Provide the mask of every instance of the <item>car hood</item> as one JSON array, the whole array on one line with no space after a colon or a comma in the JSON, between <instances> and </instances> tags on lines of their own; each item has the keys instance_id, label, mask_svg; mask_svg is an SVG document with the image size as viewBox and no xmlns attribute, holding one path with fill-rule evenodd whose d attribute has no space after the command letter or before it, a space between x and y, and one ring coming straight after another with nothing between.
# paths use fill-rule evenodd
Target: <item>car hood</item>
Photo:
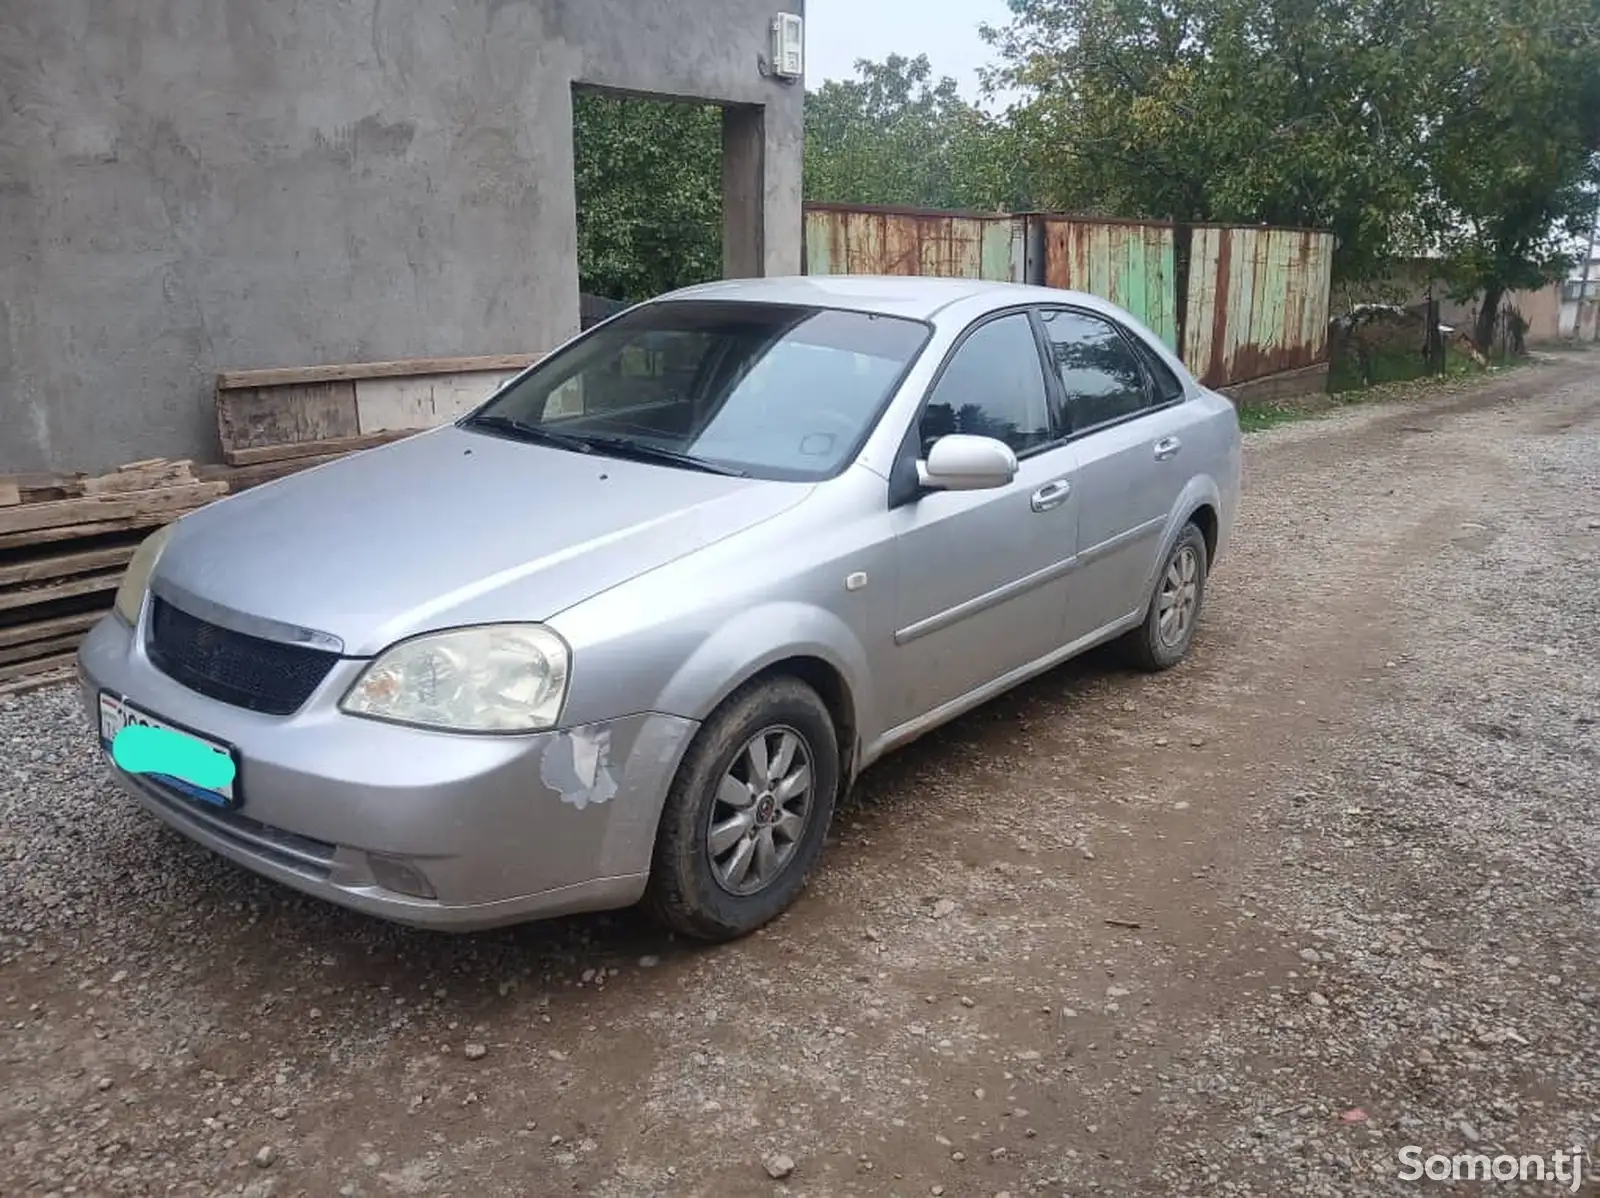
<instances>
[{"instance_id":1,"label":"car hood","mask_svg":"<svg viewBox=\"0 0 1600 1198\"><path fill-rule=\"evenodd\" d=\"M209 609L338 637L349 655L370 656L407 635L466 623L546 619L582 600L772 517L806 497L810 485L745 479L542 447L448 426L283 478L203 508L179 521L155 568L156 589L182 603L186 596Z\"/></svg>"}]
</instances>

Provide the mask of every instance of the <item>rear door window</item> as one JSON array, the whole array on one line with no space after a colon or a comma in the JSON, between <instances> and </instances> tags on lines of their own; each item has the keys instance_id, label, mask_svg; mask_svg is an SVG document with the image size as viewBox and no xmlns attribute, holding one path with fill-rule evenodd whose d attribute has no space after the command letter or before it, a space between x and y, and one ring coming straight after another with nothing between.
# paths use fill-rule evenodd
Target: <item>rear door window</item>
<instances>
[{"instance_id":1,"label":"rear door window","mask_svg":"<svg viewBox=\"0 0 1600 1198\"><path fill-rule=\"evenodd\" d=\"M1097 316L1071 309L1047 309L1039 313L1047 338L1051 362L1061 383L1067 418L1075 433L1132 416L1151 405L1152 397L1143 367L1127 339L1112 323Z\"/></svg>"}]
</instances>

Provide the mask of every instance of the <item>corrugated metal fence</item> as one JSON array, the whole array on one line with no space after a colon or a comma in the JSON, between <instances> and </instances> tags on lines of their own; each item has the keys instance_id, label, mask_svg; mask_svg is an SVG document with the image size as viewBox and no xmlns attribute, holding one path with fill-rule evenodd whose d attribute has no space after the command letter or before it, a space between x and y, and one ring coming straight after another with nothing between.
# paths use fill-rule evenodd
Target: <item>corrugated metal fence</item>
<instances>
[{"instance_id":1,"label":"corrugated metal fence","mask_svg":"<svg viewBox=\"0 0 1600 1198\"><path fill-rule=\"evenodd\" d=\"M1198 378L1212 387L1230 386L1326 361L1333 236L1308 230L1107 220L1046 214L992 215L808 203L804 215L805 269L810 274L872 274L962 277L1027 282L1088 292L1124 307L1180 354Z\"/></svg>"},{"instance_id":2,"label":"corrugated metal fence","mask_svg":"<svg viewBox=\"0 0 1600 1198\"><path fill-rule=\"evenodd\" d=\"M1030 228L1038 263L1035 279L1047 286L1083 291L1111 301L1137 316L1150 330L1160 336L1170 348L1178 348L1178 310L1176 302L1176 248L1172 227L1140 222L1118 222L1050 217L1024 218Z\"/></svg>"},{"instance_id":3,"label":"corrugated metal fence","mask_svg":"<svg viewBox=\"0 0 1600 1198\"><path fill-rule=\"evenodd\" d=\"M1264 227L1201 227L1193 228L1189 257L1187 317L1181 356L1196 376L1211 386L1247 381L1321 362L1326 359L1333 238L1329 233Z\"/></svg>"},{"instance_id":4,"label":"corrugated metal fence","mask_svg":"<svg viewBox=\"0 0 1600 1198\"><path fill-rule=\"evenodd\" d=\"M807 207L804 229L807 274L883 274L1020 280L1023 257L1022 230L1011 222L956 213L825 206Z\"/></svg>"}]
</instances>

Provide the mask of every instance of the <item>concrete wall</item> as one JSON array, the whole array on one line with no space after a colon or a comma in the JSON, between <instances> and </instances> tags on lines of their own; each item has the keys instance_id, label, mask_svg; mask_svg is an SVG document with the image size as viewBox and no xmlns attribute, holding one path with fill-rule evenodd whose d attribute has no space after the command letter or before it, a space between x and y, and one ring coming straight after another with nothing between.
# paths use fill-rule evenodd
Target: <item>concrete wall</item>
<instances>
[{"instance_id":1,"label":"concrete wall","mask_svg":"<svg viewBox=\"0 0 1600 1198\"><path fill-rule=\"evenodd\" d=\"M1322 362L1308 366L1284 371L1241 383L1225 386L1219 390L1241 408L1273 404L1281 401L1326 393L1330 362Z\"/></svg>"},{"instance_id":2,"label":"concrete wall","mask_svg":"<svg viewBox=\"0 0 1600 1198\"><path fill-rule=\"evenodd\" d=\"M763 75L771 16L799 0L38 0L0 2L0 470L96 469L152 455L212 457L216 443L211 387L217 370L545 350L579 328L570 96L575 83L743 106L726 122L728 147L754 176L729 178L730 267L775 274L799 271L803 89Z\"/></svg>"},{"instance_id":3,"label":"concrete wall","mask_svg":"<svg viewBox=\"0 0 1600 1198\"><path fill-rule=\"evenodd\" d=\"M1600 290L1600 285L1591 279L1590 288L1590 297L1581 307L1576 300L1564 301L1561 306L1559 321L1561 340L1600 341L1600 302L1593 298Z\"/></svg>"},{"instance_id":4,"label":"concrete wall","mask_svg":"<svg viewBox=\"0 0 1600 1198\"><path fill-rule=\"evenodd\" d=\"M1396 261L1384 279L1337 298L1345 305L1362 300L1380 300L1418 309L1425 304L1431 281L1440 300L1440 321L1464 332L1470 332L1479 307L1477 300L1459 301L1450 299L1443 283L1435 280L1435 263L1422 259L1402 259ZM1503 299L1503 307L1516 308L1528 325L1524 340L1530 344L1548 343L1571 334L1563 331L1559 282L1540 289L1508 292ZM1335 314L1345 309L1336 304Z\"/></svg>"},{"instance_id":5,"label":"concrete wall","mask_svg":"<svg viewBox=\"0 0 1600 1198\"><path fill-rule=\"evenodd\" d=\"M1528 325L1524 340L1529 343L1539 343L1556 340L1559 335L1560 285L1558 281L1538 290L1515 292L1508 297L1507 302L1516 308Z\"/></svg>"}]
</instances>

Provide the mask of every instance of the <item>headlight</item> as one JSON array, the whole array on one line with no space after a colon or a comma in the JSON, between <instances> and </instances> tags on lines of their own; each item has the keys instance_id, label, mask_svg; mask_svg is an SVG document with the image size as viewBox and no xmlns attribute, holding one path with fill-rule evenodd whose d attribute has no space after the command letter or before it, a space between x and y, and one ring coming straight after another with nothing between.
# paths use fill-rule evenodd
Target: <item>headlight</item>
<instances>
[{"instance_id":1,"label":"headlight","mask_svg":"<svg viewBox=\"0 0 1600 1198\"><path fill-rule=\"evenodd\" d=\"M530 732L555 726L567 688L569 651L559 636L541 625L499 624L464 628L419 636L388 648L364 671L339 705L348 714L441 730L488 733Z\"/></svg>"},{"instance_id":2,"label":"headlight","mask_svg":"<svg viewBox=\"0 0 1600 1198\"><path fill-rule=\"evenodd\" d=\"M164 526L148 537L139 545L129 563L114 599L114 611L130 626L136 624L158 559L175 526L175 522Z\"/></svg>"}]
</instances>

